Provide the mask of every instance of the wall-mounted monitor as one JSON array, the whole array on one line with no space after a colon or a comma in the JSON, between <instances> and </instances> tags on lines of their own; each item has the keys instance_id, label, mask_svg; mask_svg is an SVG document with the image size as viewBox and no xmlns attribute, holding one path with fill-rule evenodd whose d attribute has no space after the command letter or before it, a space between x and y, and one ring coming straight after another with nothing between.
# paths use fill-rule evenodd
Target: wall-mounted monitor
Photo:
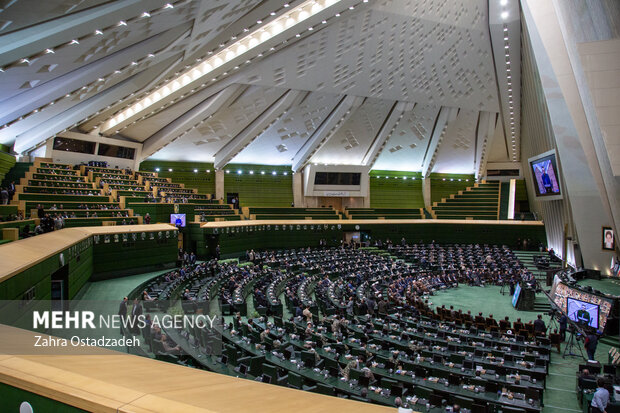
<instances>
[{"instance_id":1,"label":"wall-mounted monitor","mask_svg":"<svg viewBox=\"0 0 620 413\"><path fill-rule=\"evenodd\" d=\"M528 159L532 175L533 185L536 196L543 200L553 200L562 199L562 196L559 170L557 164L555 150L551 150L534 157Z\"/></svg>"},{"instance_id":2,"label":"wall-mounted monitor","mask_svg":"<svg viewBox=\"0 0 620 413\"><path fill-rule=\"evenodd\" d=\"M512 304L516 309L520 295L521 289L520 284L517 284L512 299Z\"/></svg>"},{"instance_id":3,"label":"wall-mounted monitor","mask_svg":"<svg viewBox=\"0 0 620 413\"><path fill-rule=\"evenodd\" d=\"M186 225L186 214L171 214L170 217L170 223L178 227L185 227Z\"/></svg>"}]
</instances>

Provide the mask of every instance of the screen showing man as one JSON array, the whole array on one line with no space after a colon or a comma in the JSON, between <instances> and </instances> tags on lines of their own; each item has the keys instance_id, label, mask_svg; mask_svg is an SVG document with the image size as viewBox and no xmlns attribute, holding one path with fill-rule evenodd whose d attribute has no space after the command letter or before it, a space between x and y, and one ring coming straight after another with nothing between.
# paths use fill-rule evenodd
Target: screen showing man
<instances>
[{"instance_id":1,"label":"screen showing man","mask_svg":"<svg viewBox=\"0 0 620 413\"><path fill-rule=\"evenodd\" d=\"M569 319L570 319L581 325L587 326L598 329L599 309L598 305L567 297L567 312Z\"/></svg>"},{"instance_id":2,"label":"screen showing man","mask_svg":"<svg viewBox=\"0 0 620 413\"><path fill-rule=\"evenodd\" d=\"M531 165L533 171L538 195L556 195L560 194L560 189L556 173L555 160L554 154L549 156L532 162Z\"/></svg>"},{"instance_id":3,"label":"screen showing man","mask_svg":"<svg viewBox=\"0 0 620 413\"><path fill-rule=\"evenodd\" d=\"M186 214L171 214L170 217L170 223L176 226L177 227L185 227L186 225Z\"/></svg>"}]
</instances>

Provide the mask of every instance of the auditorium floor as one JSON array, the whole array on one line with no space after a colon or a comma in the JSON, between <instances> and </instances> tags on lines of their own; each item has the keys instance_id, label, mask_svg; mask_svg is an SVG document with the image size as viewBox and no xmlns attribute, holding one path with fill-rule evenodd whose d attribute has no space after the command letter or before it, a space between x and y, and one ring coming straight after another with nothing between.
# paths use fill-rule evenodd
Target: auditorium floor
<instances>
[{"instance_id":1,"label":"auditorium floor","mask_svg":"<svg viewBox=\"0 0 620 413\"><path fill-rule=\"evenodd\" d=\"M497 321L507 316L513 321L520 317L524 322L536 319L537 313L528 311L519 311L514 308L511 303L508 287L505 288L505 296L500 293L501 287L497 286L477 287L472 287L462 284L454 289L448 289L437 292L434 296L429 297L429 301L433 303L432 307L444 305L448 308L452 305L456 310L461 309L464 311L470 310L473 315L477 315L478 312L482 312L486 316L492 314ZM543 319L547 325L550 317L543 314Z\"/></svg>"},{"instance_id":2,"label":"auditorium floor","mask_svg":"<svg viewBox=\"0 0 620 413\"><path fill-rule=\"evenodd\" d=\"M513 308L509 296L500 294L500 288L495 286L487 287L472 287L463 285L455 289L445 290L437 293L429 299L435 306L440 305L453 306L457 309L469 310L473 313L481 312L486 315L492 313L497 320L507 316L513 321L520 318L525 322L536 318L537 312L518 311ZM542 413L559 413L578 412L582 411L577 400L575 389L575 374L582 359L575 357L562 358L555 350L551 357L551 362L547 379L547 386L544 396L545 406ZM163 272L159 271L121 278L89 283L79 293L77 299L86 300L109 300L117 306L121 299L139 284ZM607 353L610 348L610 343L618 345L618 337L611 337L600 340L596 356L601 363L607 362ZM253 314L252 300L248 300L248 314ZM545 323L549 324L549 316L543 315ZM601 287L595 284L589 284L596 288ZM600 281L587 280L595 283ZM561 351L565 352L562 344ZM609 286L605 286L607 292ZM583 343L579 342L579 348Z\"/></svg>"}]
</instances>

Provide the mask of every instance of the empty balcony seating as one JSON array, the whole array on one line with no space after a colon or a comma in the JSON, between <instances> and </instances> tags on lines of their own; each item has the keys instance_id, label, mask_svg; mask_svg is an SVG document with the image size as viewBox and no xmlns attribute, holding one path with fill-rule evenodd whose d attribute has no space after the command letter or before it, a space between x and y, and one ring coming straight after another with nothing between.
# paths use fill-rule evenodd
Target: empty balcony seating
<instances>
[{"instance_id":1,"label":"empty balcony seating","mask_svg":"<svg viewBox=\"0 0 620 413\"><path fill-rule=\"evenodd\" d=\"M194 209L194 213L196 216L198 221L202 222L217 221L234 221L243 219L238 210L232 209L232 205L228 204L211 204L213 205L195 206Z\"/></svg>"},{"instance_id":2,"label":"empty balcony seating","mask_svg":"<svg viewBox=\"0 0 620 413\"><path fill-rule=\"evenodd\" d=\"M489 182L477 183L473 187L469 187L439 202L435 202L431 208L431 213L434 218L441 219L478 219L497 220L499 216L499 204L500 186L498 181L493 181Z\"/></svg>"},{"instance_id":3,"label":"empty balcony seating","mask_svg":"<svg viewBox=\"0 0 620 413\"><path fill-rule=\"evenodd\" d=\"M344 215L350 219L420 219L424 218L423 210L419 209L413 209L383 208L347 208Z\"/></svg>"},{"instance_id":4,"label":"empty balcony seating","mask_svg":"<svg viewBox=\"0 0 620 413\"><path fill-rule=\"evenodd\" d=\"M333 208L306 208L284 207L279 208L261 207L243 207L244 214L251 219L262 220L294 220L298 219L329 220L334 220L342 218Z\"/></svg>"}]
</instances>

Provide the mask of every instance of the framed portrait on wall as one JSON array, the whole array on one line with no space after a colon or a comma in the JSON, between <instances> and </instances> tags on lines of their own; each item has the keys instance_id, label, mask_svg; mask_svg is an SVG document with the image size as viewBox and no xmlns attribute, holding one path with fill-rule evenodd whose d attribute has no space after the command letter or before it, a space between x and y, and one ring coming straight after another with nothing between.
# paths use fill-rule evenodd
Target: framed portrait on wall
<instances>
[{"instance_id":1,"label":"framed portrait on wall","mask_svg":"<svg viewBox=\"0 0 620 413\"><path fill-rule=\"evenodd\" d=\"M615 235L613 229L610 227L602 227L602 249L605 250L614 251L615 249Z\"/></svg>"}]
</instances>

